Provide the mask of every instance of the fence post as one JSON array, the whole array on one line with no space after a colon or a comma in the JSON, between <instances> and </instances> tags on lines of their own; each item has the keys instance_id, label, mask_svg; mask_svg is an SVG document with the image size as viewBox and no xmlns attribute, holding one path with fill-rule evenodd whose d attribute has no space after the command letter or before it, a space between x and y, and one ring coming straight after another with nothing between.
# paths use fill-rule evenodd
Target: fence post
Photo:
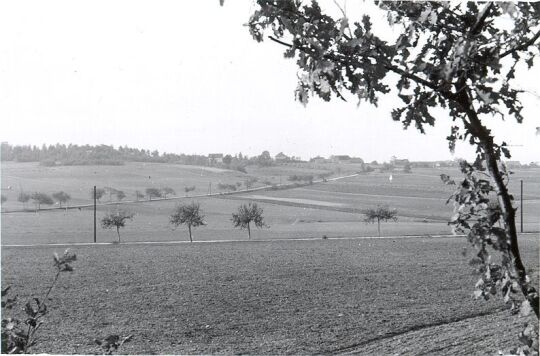
<instances>
[{"instance_id":1,"label":"fence post","mask_svg":"<svg viewBox=\"0 0 540 356\"><path fill-rule=\"evenodd\" d=\"M520 210L521 219L520 223L521 233L523 233L523 225L524 227L523 218L523 180L520 180L521 195L520 202L521 207Z\"/></svg>"},{"instance_id":2,"label":"fence post","mask_svg":"<svg viewBox=\"0 0 540 356\"><path fill-rule=\"evenodd\" d=\"M93 187L94 205L94 243L98 242L97 241L96 223L96 186Z\"/></svg>"}]
</instances>

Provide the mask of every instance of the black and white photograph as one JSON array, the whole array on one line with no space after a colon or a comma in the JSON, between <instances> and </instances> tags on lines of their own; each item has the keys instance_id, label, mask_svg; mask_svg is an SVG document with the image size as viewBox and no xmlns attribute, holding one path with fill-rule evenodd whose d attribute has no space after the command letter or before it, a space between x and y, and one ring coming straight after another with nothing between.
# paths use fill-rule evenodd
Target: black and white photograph
<instances>
[{"instance_id":1,"label":"black and white photograph","mask_svg":"<svg viewBox=\"0 0 540 356\"><path fill-rule=\"evenodd\" d=\"M257 0L93 0L7 0L0 2L1 341L1 354L104 355L539 355L540 217L540 2L496 1Z\"/></svg>"}]
</instances>

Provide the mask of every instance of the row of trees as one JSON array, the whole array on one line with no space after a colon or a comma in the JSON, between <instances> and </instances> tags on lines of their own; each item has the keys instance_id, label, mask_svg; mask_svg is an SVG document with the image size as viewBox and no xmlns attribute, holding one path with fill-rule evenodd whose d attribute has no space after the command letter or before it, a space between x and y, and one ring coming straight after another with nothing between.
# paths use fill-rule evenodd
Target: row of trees
<instances>
[{"instance_id":1,"label":"row of trees","mask_svg":"<svg viewBox=\"0 0 540 356\"><path fill-rule=\"evenodd\" d=\"M40 192L27 193L25 192L20 192L16 200L23 204L24 209L26 209L28 201L32 200L35 206L36 210L40 210L41 205L52 205L56 202L62 207L63 203L67 208L67 203L71 200L71 196L67 193L63 191L59 191L50 195ZM2 204L8 199L2 194Z\"/></svg>"},{"instance_id":2,"label":"row of trees","mask_svg":"<svg viewBox=\"0 0 540 356\"><path fill-rule=\"evenodd\" d=\"M205 217L200 208L200 204L193 202L189 204L178 205L170 216L169 222L176 228L184 224L188 229L190 242L193 242L192 229L197 227L206 225ZM234 227L248 230L248 239L251 239L251 223L258 228L269 227L264 223L263 213L263 209L259 207L256 203L243 204L239 207L237 212L232 214L231 220ZM111 213L107 213L101 220L102 228L109 229L115 228L118 236L118 242L120 242L120 229L124 227L127 222L133 220L134 214L126 210L118 210L117 212Z\"/></svg>"},{"instance_id":3,"label":"row of trees","mask_svg":"<svg viewBox=\"0 0 540 356\"><path fill-rule=\"evenodd\" d=\"M212 162L205 155L194 155L178 154L132 148L125 146L116 147L107 145L89 145L63 144L35 146L25 145L11 145L5 141L1 145L1 161L31 162L41 162L44 166L65 165L122 165L125 161L142 162L171 163L205 166L209 164L219 165L227 168L245 172L245 166L250 165L269 166L275 163L267 150L256 156L250 157L241 153L233 155L228 154L223 157L222 163Z\"/></svg>"},{"instance_id":4,"label":"row of trees","mask_svg":"<svg viewBox=\"0 0 540 356\"><path fill-rule=\"evenodd\" d=\"M197 227L206 225L205 216L202 211L199 203L193 202L189 204L185 204L176 206L169 219L170 224L176 228L184 224L188 229L190 242L193 242L192 229ZM255 203L250 202L239 206L237 212L233 213L231 220L234 227L247 230L248 234L248 239L251 239L251 224L258 228L268 227L263 218L263 210ZM377 223L379 236L381 235L380 224L387 221L397 221L397 209L391 209L387 206L378 206L377 208L365 209L364 214L366 223ZM102 227L108 229L116 228L118 237L118 242L120 242L120 228L124 227L127 221L133 220L134 214L126 210L119 210L116 212L107 214L102 218L101 223Z\"/></svg>"}]
</instances>

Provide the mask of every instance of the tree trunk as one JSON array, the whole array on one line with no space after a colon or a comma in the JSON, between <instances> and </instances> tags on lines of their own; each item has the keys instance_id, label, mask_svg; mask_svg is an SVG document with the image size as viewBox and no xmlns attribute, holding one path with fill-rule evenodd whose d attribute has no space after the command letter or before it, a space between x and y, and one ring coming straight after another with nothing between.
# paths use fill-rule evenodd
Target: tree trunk
<instances>
[{"instance_id":1,"label":"tree trunk","mask_svg":"<svg viewBox=\"0 0 540 356\"><path fill-rule=\"evenodd\" d=\"M115 227L117 228L118 240L119 244L121 242L120 238L119 227Z\"/></svg>"},{"instance_id":2,"label":"tree trunk","mask_svg":"<svg viewBox=\"0 0 540 356\"><path fill-rule=\"evenodd\" d=\"M378 234L379 238L381 236L380 227L380 220L378 217L377 221L378 227Z\"/></svg>"},{"instance_id":3,"label":"tree trunk","mask_svg":"<svg viewBox=\"0 0 540 356\"><path fill-rule=\"evenodd\" d=\"M250 230L250 226L249 222L247 226L248 234L248 238L250 241L251 237Z\"/></svg>"},{"instance_id":4,"label":"tree trunk","mask_svg":"<svg viewBox=\"0 0 540 356\"><path fill-rule=\"evenodd\" d=\"M512 200L509 193L498 165L499 161L495 152L493 140L489 130L482 124L474 110L467 94L463 92L460 104L464 107L470 123L465 122L465 124L480 141L480 146L485 156L488 171L495 186L503 218L504 226L509 243L509 252L513 257L512 261L515 269L518 275L518 279L522 293L529 302L538 319L539 316L539 298L535 288L530 285L525 267L521 259L515 222L515 213L516 209L512 206Z\"/></svg>"},{"instance_id":5,"label":"tree trunk","mask_svg":"<svg viewBox=\"0 0 540 356\"><path fill-rule=\"evenodd\" d=\"M189 233L190 242L193 242L192 238L191 225L188 225L188 229Z\"/></svg>"}]
</instances>

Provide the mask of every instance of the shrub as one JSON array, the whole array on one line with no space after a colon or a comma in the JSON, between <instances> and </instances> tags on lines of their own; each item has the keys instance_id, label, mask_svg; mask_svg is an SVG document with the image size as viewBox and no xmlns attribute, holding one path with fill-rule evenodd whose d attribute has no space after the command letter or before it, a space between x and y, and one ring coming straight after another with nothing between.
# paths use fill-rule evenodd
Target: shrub
<instances>
[{"instance_id":1,"label":"shrub","mask_svg":"<svg viewBox=\"0 0 540 356\"><path fill-rule=\"evenodd\" d=\"M71 265L76 259L76 255L70 253L67 249L61 257L54 253L54 266L56 270L56 274L51 284L42 299L36 297L26 303L23 309L26 315L26 317L24 321L6 315L8 310L11 310L15 306L17 297L13 298L8 298L9 286L2 290L1 296L2 300L1 348L3 353L8 353L12 354L19 353L29 353L31 348L36 345L37 341L36 333L44 322L43 318L48 312L47 304L50 299L49 295L55 286L61 273L74 271Z\"/></svg>"}]
</instances>

